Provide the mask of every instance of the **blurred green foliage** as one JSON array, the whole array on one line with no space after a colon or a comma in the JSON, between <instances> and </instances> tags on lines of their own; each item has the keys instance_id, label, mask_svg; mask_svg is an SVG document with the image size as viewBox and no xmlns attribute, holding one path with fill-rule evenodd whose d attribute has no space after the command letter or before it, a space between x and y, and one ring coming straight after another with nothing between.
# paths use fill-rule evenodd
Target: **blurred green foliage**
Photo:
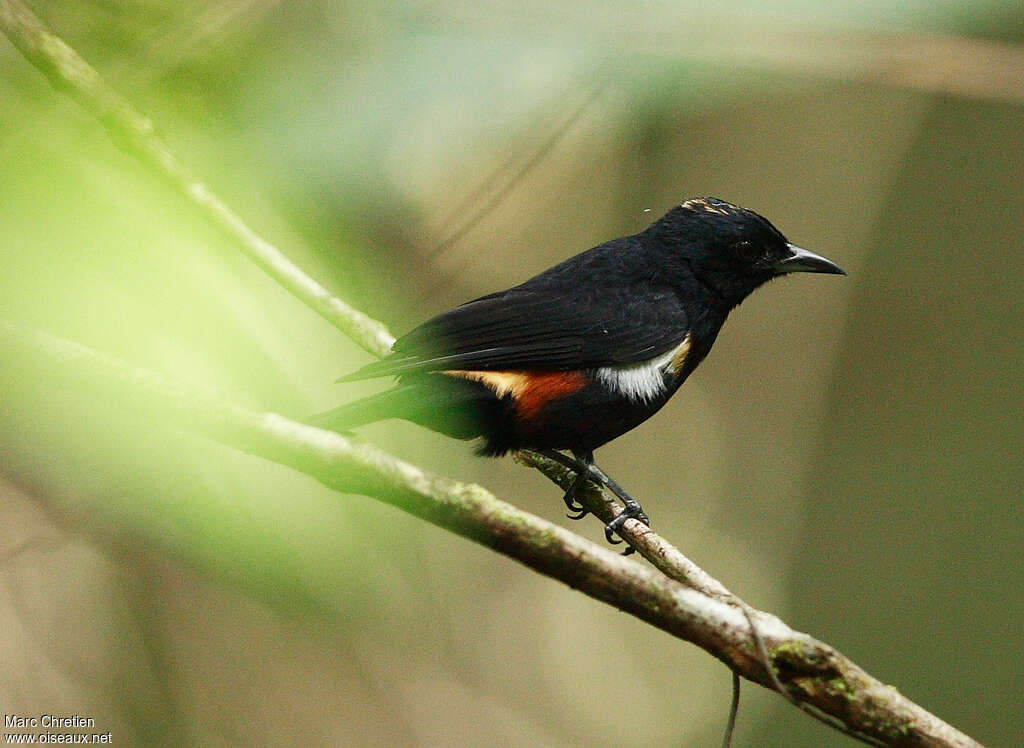
<instances>
[{"instance_id":1,"label":"blurred green foliage","mask_svg":"<svg viewBox=\"0 0 1024 748\"><path fill-rule=\"evenodd\" d=\"M682 197L713 193L765 213L792 239L842 263L849 279L796 278L772 285L736 311L709 360L661 415L600 453L605 469L643 498L659 530L745 598L836 646L920 703L989 745L1019 740L1022 633L1020 485L1024 484L1021 345L1024 105L1021 6L1007 2L679 3L364 3L119 0L105 3L37 2L37 13L156 123L177 154L251 224L337 294L401 331L447 306L519 281L574 252L642 227ZM131 742L159 744L704 745L717 739L728 706L728 673L709 657L450 535L361 497L339 496L301 476L126 413L1 359L0 473L33 495L39 515L8 498L10 544L59 531L101 550L86 564L57 545L52 563L8 558L9 586L50 592L3 605L12 632L0 644L14 665L0 680L2 709L91 711ZM367 356L255 269L160 180L111 144L103 130L4 43L0 44L0 313L260 408L302 417L381 386L331 384ZM475 460L466 446L404 425L376 424L363 435L438 472L480 482L518 504L553 520L563 512L554 487L511 463ZM738 745L848 745L769 694L747 689ZM602 81L610 81L547 156L457 245L434 250L510 178ZM71 579L89 589L105 579L119 602L83 612L81 599L57 593ZM37 668L45 658L67 666L64 681ZM598 540L596 522L573 526Z\"/></svg>"}]
</instances>

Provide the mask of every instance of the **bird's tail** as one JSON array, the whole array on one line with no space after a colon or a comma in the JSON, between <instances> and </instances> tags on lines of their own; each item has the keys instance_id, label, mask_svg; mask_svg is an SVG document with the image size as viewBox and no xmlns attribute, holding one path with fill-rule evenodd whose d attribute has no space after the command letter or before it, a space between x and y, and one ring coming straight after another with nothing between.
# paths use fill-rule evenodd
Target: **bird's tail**
<instances>
[{"instance_id":1,"label":"bird's tail","mask_svg":"<svg viewBox=\"0 0 1024 748\"><path fill-rule=\"evenodd\" d=\"M370 423L391 418L407 418L409 395L405 388L398 387L343 405L307 418L306 423L321 428L341 432Z\"/></svg>"},{"instance_id":2,"label":"bird's tail","mask_svg":"<svg viewBox=\"0 0 1024 748\"><path fill-rule=\"evenodd\" d=\"M498 399L480 383L463 378L431 376L413 381L400 383L397 387L338 407L306 419L307 424L339 432L377 421L396 418L410 421L459 439L471 439L494 430L500 411Z\"/></svg>"}]
</instances>

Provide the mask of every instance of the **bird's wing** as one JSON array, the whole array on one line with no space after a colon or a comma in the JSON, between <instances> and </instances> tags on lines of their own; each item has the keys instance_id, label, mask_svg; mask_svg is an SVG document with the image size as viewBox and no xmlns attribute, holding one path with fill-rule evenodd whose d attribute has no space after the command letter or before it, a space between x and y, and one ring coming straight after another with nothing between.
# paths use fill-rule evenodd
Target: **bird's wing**
<instances>
[{"instance_id":1,"label":"bird's wing","mask_svg":"<svg viewBox=\"0 0 1024 748\"><path fill-rule=\"evenodd\" d=\"M635 285L632 289L613 283L602 284L585 297L582 291L567 296L564 284L555 289L546 283L526 284L463 304L424 323L395 342L391 355L345 377L341 381L436 370L575 370L636 363L658 356L679 344L690 330L679 297L669 289L644 287L639 298Z\"/></svg>"}]
</instances>

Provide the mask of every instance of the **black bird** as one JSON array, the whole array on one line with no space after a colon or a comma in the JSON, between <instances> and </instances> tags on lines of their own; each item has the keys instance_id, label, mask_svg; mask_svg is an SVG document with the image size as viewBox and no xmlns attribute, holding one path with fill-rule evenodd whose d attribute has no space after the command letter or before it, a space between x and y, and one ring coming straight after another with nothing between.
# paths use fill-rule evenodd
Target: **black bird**
<instances>
[{"instance_id":1,"label":"black bird","mask_svg":"<svg viewBox=\"0 0 1024 748\"><path fill-rule=\"evenodd\" d=\"M605 528L609 542L628 517L650 524L640 505L593 463L593 451L655 415L709 352L729 312L765 281L793 272L846 274L833 262L793 245L763 216L714 197L686 200L637 235L615 239L577 255L512 288L478 298L428 320L395 342L390 355L338 380L347 381L384 376L398 377L397 387L314 417L313 423L338 431L378 420L397 417L461 439L483 437L478 453L495 457L520 448L537 451L572 469L577 477L563 500L579 519L587 513L574 497L587 478L609 487L624 503L624 511Z\"/></svg>"}]
</instances>

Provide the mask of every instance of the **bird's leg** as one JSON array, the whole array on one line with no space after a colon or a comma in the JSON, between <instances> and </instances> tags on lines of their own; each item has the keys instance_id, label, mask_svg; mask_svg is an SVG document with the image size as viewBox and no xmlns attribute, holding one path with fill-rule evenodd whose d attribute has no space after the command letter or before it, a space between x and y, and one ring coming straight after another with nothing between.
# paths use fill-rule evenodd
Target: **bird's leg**
<instances>
[{"instance_id":1,"label":"bird's leg","mask_svg":"<svg viewBox=\"0 0 1024 748\"><path fill-rule=\"evenodd\" d=\"M586 513L576 498L576 493L587 479L591 480L607 488L622 501L624 507L620 515L605 527L607 542L615 544L623 542L614 538L627 519L633 518L649 526L650 520L637 501L593 462L593 452L574 452L574 458L552 449L537 451L546 457L576 472L576 476L564 498L568 507L579 514L574 519L582 518ZM624 553L629 554L634 550L628 547Z\"/></svg>"},{"instance_id":2,"label":"bird's leg","mask_svg":"<svg viewBox=\"0 0 1024 748\"><path fill-rule=\"evenodd\" d=\"M578 492L589 479L599 482L596 478L591 478L586 461L582 458L587 455L578 455L575 459L553 449L536 450L541 454L576 473L572 483L563 496L563 501L573 514L567 515L570 519L579 520L590 512L577 500Z\"/></svg>"},{"instance_id":3,"label":"bird's leg","mask_svg":"<svg viewBox=\"0 0 1024 748\"><path fill-rule=\"evenodd\" d=\"M591 461L589 465L590 472L614 494L621 500L624 506L623 511L605 527L606 537L609 543L622 542L613 540L613 535L617 533L628 518L636 519L645 525L650 527L650 520L637 500L635 499Z\"/></svg>"}]
</instances>

